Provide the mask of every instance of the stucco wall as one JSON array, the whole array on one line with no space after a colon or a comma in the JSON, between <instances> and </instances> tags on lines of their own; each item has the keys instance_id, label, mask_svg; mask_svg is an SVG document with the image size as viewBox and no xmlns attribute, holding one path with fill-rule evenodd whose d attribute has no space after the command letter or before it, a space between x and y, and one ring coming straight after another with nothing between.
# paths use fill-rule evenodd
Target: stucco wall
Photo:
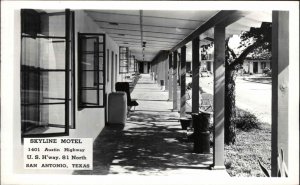
<instances>
[{"instance_id":1,"label":"stucco wall","mask_svg":"<svg viewBox=\"0 0 300 185\"><path fill-rule=\"evenodd\" d=\"M253 74L254 72L254 64L252 63L258 63L257 66L257 73L255 74L259 74L263 73L263 68L261 66L261 62L265 62L266 63L266 67L270 68L271 70L271 61L269 60L245 60L243 66L246 72L248 72Z\"/></svg>"},{"instance_id":2,"label":"stucco wall","mask_svg":"<svg viewBox=\"0 0 300 185\"><path fill-rule=\"evenodd\" d=\"M11 22L6 24L6 29L14 30L14 34L9 35L11 38L5 41L11 40L15 41L10 43L3 51L10 60L2 61L2 69L1 80L1 84L6 88L2 88L1 97L5 97L5 100L1 102L5 104L5 108L2 112L2 121L12 123L13 127L3 129L8 129L9 136L5 136L8 143L3 143L7 146L12 146L8 148L3 148L3 150L12 150L14 168L6 169L20 173L24 172L23 167L23 146L21 142L21 122L20 78L20 59L21 43L20 41L21 29L20 10L16 10L8 14L13 18L5 20ZM75 12L75 57L76 95L74 98L76 101L76 129L70 129L69 137L82 137L95 139L101 131L105 125L105 121L104 117L105 113L105 108L89 108L78 110L77 93L77 80L78 75L77 54L77 32L92 33L103 33L101 29L99 29L97 25L84 11L79 10ZM119 56L119 50L118 46L108 35L106 38L106 48L113 52ZM111 79L106 82L106 93L111 92ZM27 170L26 173L42 173L34 170ZM111 67L106 75L111 75ZM119 66L115 65L114 69L117 70ZM118 79L118 70L115 73ZM60 173L59 170L54 173ZM111 57L108 61L111 62Z\"/></svg>"},{"instance_id":3,"label":"stucco wall","mask_svg":"<svg viewBox=\"0 0 300 185\"><path fill-rule=\"evenodd\" d=\"M70 132L70 137L90 137L95 138L101 131L105 124L104 121L104 112L105 112L103 108L87 108L80 110L78 110L78 101L76 101L75 111L76 117L76 129L71 129ZM78 32L83 33L101 33L101 31L98 27L93 21L93 20L88 17L85 12L84 12L80 10L79 11L75 11L75 31L74 29L75 37L75 63L76 69L78 69L78 50L77 52L78 44ZM75 70L75 76L76 84L76 88L77 86L78 78L78 71L79 70ZM76 92L75 96L78 97L77 87L76 89L75 92Z\"/></svg>"}]
</instances>

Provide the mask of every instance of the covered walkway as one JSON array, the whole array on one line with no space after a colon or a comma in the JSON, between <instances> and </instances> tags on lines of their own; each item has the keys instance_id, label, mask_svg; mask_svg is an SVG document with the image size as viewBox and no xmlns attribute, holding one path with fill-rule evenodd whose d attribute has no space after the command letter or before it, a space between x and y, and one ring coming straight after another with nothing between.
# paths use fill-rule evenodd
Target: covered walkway
<instances>
[{"instance_id":1,"label":"covered walkway","mask_svg":"<svg viewBox=\"0 0 300 185\"><path fill-rule=\"evenodd\" d=\"M193 143L187 142L186 133L182 130L178 120L179 116L178 112L172 112L172 102L167 101L168 95L166 91L162 91L158 85L153 82L148 74L143 74L132 93L131 97L137 99L139 105L134 112L130 112L127 123L124 128L108 126L104 129L94 142L94 166L93 171L75 171L74 174L91 174L98 175L121 174L152 175L203 175L214 175L229 176L225 170L207 170L214 160L212 154L199 154L193 153Z\"/></svg>"}]
</instances>

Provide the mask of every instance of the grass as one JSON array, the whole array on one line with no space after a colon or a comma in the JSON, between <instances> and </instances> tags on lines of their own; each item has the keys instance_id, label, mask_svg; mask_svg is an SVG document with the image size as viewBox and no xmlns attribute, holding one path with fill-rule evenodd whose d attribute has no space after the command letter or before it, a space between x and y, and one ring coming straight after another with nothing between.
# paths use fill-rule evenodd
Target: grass
<instances>
[{"instance_id":1,"label":"grass","mask_svg":"<svg viewBox=\"0 0 300 185\"><path fill-rule=\"evenodd\" d=\"M258 158L266 168L270 171L271 155L271 126L266 123L258 123L259 127L248 130L237 129L236 141L234 145L229 145L225 146L225 165L226 169L230 176L237 177L264 177L264 174L260 168L258 162Z\"/></svg>"}]
</instances>

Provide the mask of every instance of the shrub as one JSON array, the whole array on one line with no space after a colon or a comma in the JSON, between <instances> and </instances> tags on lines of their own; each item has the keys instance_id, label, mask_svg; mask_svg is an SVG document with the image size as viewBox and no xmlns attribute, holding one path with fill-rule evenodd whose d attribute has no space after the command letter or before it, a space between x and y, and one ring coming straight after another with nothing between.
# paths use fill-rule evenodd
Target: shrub
<instances>
[{"instance_id":1,"label":"shrub","mask_svg":"<svg viewBox=\"0 0 300 185\"><path fill-rule=\"evenodd\" d=\"M191 90L192 88L192 82L190 82L186 84L186 90ZM200 85L199 88L200 93L204 93L205 92Z\"/></svg>"},{"instance_id":2,"label":"shrub","mask_svg":"<svg viewBox=\"0 0 300 185\"><path fill-rule=\"evenodd\" d=\"M230 169L232 166L232 161L230 160L225 160L225 164L224 164L226 169Z\"/></svg>"},{"instance_id":3,"label":"shrub","mask_svg":"<svg viewBox=\"0 0 300 185\"><path fill-rule=\"evenodd\" d=\"M271 70L267 72L267 76L272 77L272 70Z\"/></svg>"},{"instance_id":4,"label":"shrub","mask_svg":"<svg viewBox=\"0 0 300 185\"><path fill-rule=\"evenodd\" d=\"M236 128L240 129L244 131L249 131L253 129L259 129L260 127L260 123L255 115L254 115L249 112L240 110L237 110L237 115L232 121L236 124Z\"/></svg>"},{"instance_id":5,"label":"shrub","mask_svg":"<svg viewBox=\"0 0 300 185\"><path fill-rule=\"evenodd\" d=\"M270 71L272 71L268 68L266 66L263 70L263 73L266 74Z\"/></svg>"},{"instance_id":6,"label":"shrub","mask_svg":"<svg viewBox=\"0 0 300 185\"><path fill-rule=\"evenodd\" d=\"M188 90L192 89L192 83L191 82L187 84L186 85L186 89Z\"/></svg>"}]
</instances>

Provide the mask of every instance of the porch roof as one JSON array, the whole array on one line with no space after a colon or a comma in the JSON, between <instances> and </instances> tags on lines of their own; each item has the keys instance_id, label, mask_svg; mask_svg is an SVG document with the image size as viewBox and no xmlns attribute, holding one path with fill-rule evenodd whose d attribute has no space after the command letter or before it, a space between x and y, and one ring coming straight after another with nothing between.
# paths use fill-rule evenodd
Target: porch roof
<instances>
[{"instance_id":1,"label":"porch roof","mask_svg":"<svg viewBox=\"0 0 300 185\"><path fill-rule=\"evenodd\" d=\"M190 41L195 37L200 36L201 45L207 44L213 42L213 27L219 24L226 25L226 37L236 34L240 34L242 31L246 31L253 27L260 27L262 22L271 22L272 16L271 11L218 11L214 10L210 11L202 11L158 10L86 10L86 13L114 40L121 46L127 46L138 61L152 61L159 52L161 50L169 50L174 51L184 45L187 45L187 61L191 56L191 46ZM145 42L145 49L143 54L143 43Z\"/></svg>"}]
</instances>

